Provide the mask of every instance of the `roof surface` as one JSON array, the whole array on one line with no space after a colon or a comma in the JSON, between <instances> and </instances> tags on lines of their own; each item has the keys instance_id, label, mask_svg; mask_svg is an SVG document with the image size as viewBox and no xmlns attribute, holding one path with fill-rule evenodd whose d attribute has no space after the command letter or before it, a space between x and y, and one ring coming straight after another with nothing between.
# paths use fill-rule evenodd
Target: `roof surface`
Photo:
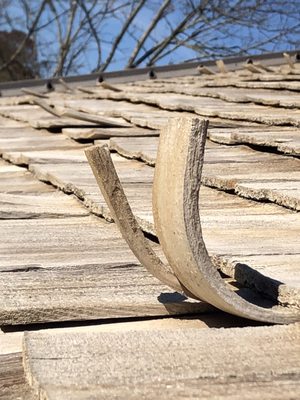
<instances>
[{"instance_id":1,"label":"roof surface","mask_svg":"<svg viewBox=\"0 0 300 400\"><path fill-rule=\"evenodd\" d=\"M204 240L215 267L232 287L266 307L283 307L300 313L300 93L300 64L287 55L272 63L268 57L232 68L221 62L215 67L207 65L192 69L189 74L123 83L60 83L50 92L31 87L18 96L0 98L0 222L2 237L0 244L0 357L0 393L7 398L79 399L102 398L150 399L155 398L296 398L300 396L300 325L266 326L217 311L207 303L185 298L159 282L141 266L122 237L100 192L83 151L94 144L107 144L123 187L136 218L157 253L163 255L157 243L152 211L152 186L160 130L175 116L209 118L209 123L200 196L201 220Z\"/></svg>"}]
</instances>

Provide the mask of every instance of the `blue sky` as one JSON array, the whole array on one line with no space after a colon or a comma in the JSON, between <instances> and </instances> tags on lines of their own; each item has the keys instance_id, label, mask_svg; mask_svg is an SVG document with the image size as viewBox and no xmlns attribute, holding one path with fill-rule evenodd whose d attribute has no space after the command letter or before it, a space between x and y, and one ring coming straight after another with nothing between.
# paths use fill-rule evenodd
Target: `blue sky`
<instances>
[{"instance_id":1,"label":"blue sky","mask_svg":"<svg viewBox=\"0 0 300 400\"><path fill-rule=\"evenodd\" d=\"M216 49L224 46L231 50L233 54L244 46L250 48L249 54L261 53L261 49L257 48L257 43L266 41L270 35L276 36L277 31L285 25L292 26L298 23L298 28L293 30L289 36L275 39L263 47L265 51L279 51L292 50L299 46L299 40L300 0L288 2L283 5L287 10L291 9L293 15L285 20L269 13L263 16L267 28L273 28L273 32L261 32L257 29L239 25L232 26L228 35L224 33L224 27L213 27L214 22L205 26L205 31L199 38L199 45L212 46ZM141 10L121 42L120 48L116 52L112 62L107 70L122 70L135 45L132 35L139 36L150 22L155 11L159 8L161 1L148 0L148 7ZM35 36L39 51L39 61L54 62L58 52L57 31L55 22L53 22ZM107 18L100 26L102 60L104 61L109 53L111 47L109 43L118 33L126 16L119 12L115 18ZM91 39L88 43L87 51L78 58L78 67L75 74L82 74L91 72L95 66L95 61L98 57L95 43ZM173 53L159 61L157 65L176 63L203 57L203 54L182 46ZM18 0L11 0L7 11L10 15L13 22L13 26L3 25L3 29L9 30L13 28L25 31L27 29ZM170 28L165 21L161 21L152 32L151 36L145 43L146 49L151 48L155 40L163 39L169 32ZM182 2L174 1L175 7L168 19L170 24L174 26L181 20L183 13ZM41 20L40 25L46 24L52 18L47 8ZM68 4L68 0L64 0L57 6L60 14ZM60 20L62 24L62 30L66 30L67 22L66 15L62 15ZM37 9L42 0L29 1L31 7ZM265 0L265 8L271 8L277 5L269 0ZM73 32L77 29L80 19L79 13L76 17ZM214 50L207 58L211 58L219 50ZM294 44L289 44L287 39L294 39ZM248 0L244 3L250 3L255 0ZM218 57L223 55L220 49ZM116 4L123 2L120 0ZM236 0L232 0L233 5ZM51 70L46 73L51 74Z\"/></svg>"}]
</instances>

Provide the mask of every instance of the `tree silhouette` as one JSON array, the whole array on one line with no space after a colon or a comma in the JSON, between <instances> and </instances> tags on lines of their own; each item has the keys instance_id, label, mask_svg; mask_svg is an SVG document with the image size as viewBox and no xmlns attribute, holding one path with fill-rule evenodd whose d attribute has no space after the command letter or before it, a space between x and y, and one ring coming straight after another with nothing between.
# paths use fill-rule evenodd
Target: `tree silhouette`
<instances>
[{"instance_id":1,"label":"tree silhouette","mask_svg":"<svg viewBox=\"0 0 300 400\"><path fill-rule=\"evenodd\" d=\"M110 70L117 65L119 69L156 65L162 63L185 61L187 59L215 59L231 55L255 54L266 51L277 51L294 50L300 40L300 13L299 0L222 0L92 0L0 0L0 23L7 32L2 31L1 36L0 69L0 79L4 80L38 76L47 77Z\"/></svg>"}]
</instances>

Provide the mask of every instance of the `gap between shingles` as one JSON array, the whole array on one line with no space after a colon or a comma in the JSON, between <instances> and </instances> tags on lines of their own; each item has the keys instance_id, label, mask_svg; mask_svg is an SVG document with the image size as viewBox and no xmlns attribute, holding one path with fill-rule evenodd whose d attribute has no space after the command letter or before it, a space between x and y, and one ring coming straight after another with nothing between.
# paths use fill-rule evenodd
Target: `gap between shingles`
<instances>
[{"instance_id":1,"label":"gap between shingles","mask_svg":"<svg viewBox=\"0 0 300 400\"><path fill-rule=\"evenodd\" d=\"M84 204L85 199L80 199L79 197L73 189L72 192L68 193L64 192L64 190L63 190L49 181L45 182L44 180L40 179L32 173L29 169L30 164L26 164L24 168L31 173L31 175L35 177L37 180L48 184L52 186L53 187L57 188L61 191L67 195L74 195L77 200L89 211L89 213L101 218L104 219L109 222L113 222L112 219L108 219L109 213L105 212L100 213L92 212L94 211ZM148 238L149 239L154 242L158 241L155 235L151 234L150 234ZM8 161L11 165L17 165L10 161ZM257 201L255 202L262 203L261 201ZM233 193L229 194L235 195L237 194ZM260 293L260 295L264 295L264 293ZM273 300L277 301L277 298ZM145 229L144 230L144 235L145 233ZM215 190L219 190L221 189L217 189ZM226 190L222 190L223 192ZM147 235L149 232L146 233Z\"/></svg>"}]
</instances>

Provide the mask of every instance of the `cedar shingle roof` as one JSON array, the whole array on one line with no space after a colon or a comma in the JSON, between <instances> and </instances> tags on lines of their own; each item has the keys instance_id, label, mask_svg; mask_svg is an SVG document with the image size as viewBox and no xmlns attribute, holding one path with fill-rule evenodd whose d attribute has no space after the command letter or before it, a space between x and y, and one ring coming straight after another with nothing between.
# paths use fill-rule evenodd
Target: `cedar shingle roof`
<instances>
[{"instance_id":1,"label":"cedar shingle roof","mask_svg":"<svg viewBox=\"0 0 300 400\"><path fill-rule=\"evenodd\" d=\"M216 397L259 398L268 394L269 398L295 398L299 396L300 353L299 324L280 327L252 326L258 324L218 312L206 303L186 298L160 283L142 267L121 236L87 162L84 150L94 144L107 144L126 195L138 222L157 253L163 255L157 242L152 213L152 187L160 130L175 116L209 118L209 123L200 196L203 237L213 262L225 281L248 298L265 307L282 307L300 313L300 216L300 64L288 65L283 57L280 63L262 60L224 72L208 66L213 74L202 68L185 75L120 83L56 85L56 90L37 96L35 87L18 96L0 98L0 210L2 239L0 243L0 325L0 370L5 378L0 390L8 399L17 397L57 399L110 398L207 398ZM22 333L8 333L17 330L28 330L21 348ZM23 378L22 356L28 383ZM229 329L216 331L210 328L223 326ZM37 323L42 332L32 332ZM63 327L67 321L72 327Z\"/></svg>"}]
</instances>

